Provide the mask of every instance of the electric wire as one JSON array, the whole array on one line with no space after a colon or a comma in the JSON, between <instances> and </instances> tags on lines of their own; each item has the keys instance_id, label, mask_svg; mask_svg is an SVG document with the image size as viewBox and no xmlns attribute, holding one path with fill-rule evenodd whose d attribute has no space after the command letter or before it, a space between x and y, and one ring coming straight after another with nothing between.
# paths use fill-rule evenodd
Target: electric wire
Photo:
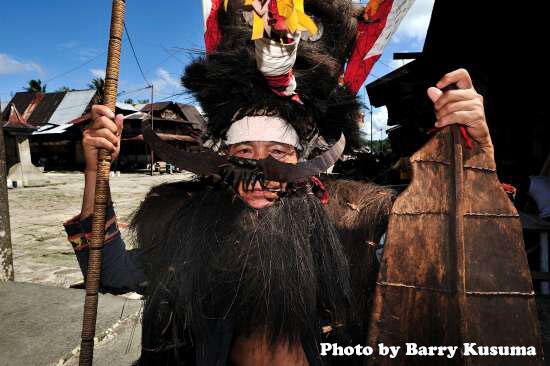
<instances>
[{"instance_id":1,"label":"electric wire","mask_svg":"<svg viewBox=\"0 0 550 366\"><path fill-rule=\"evenodd\" d=\"M124 21L124 28L126 36L129 42L130 46L132 50L133 55L141 74L146 84L150 86L151 84L147 79L143 71L140 63L136 54L132 41L126 26L126 24Z\"/></svg>"},{"instance_id":2,"label":"electric wire","mask_svg":"<svg viewBox=\"0 0 550 366\"><path fill-rule=\"evenodd\" d=\"M44 83L47 83L58 78L62 77L79 69L95 60L101 56L105 55L108 51L104 51L89 59L83 63L63 73L57 75L51 78L44 81Z\"/></svg>"}]
</instances>

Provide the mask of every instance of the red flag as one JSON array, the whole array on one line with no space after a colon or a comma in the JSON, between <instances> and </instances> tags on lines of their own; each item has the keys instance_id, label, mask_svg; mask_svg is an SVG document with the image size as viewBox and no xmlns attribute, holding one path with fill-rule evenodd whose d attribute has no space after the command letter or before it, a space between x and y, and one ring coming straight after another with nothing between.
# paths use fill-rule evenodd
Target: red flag
<instances>
[{"instance_id":1,"label":"red flag","mask_svg":"<svg viewBox=\"0 0 550 366\"><path fill-rule=\"evenodd\" d=\"M358 25L358 30L352 55L347 65L344 76L344 82L355 95L367 77L376 61L380 58L384 48L397 29L400 23L414 2L414 0L371 0L374 4L369 3L366 10L368 18L366 22L360 21Z\"/></svg>"},{"instance_id":2,"label":"red flag","mask_svg":"<svg viewBox=\"0 0 550 366\"><path fill-rule=\"evenodd\" d=\"M222 37L221 31L220 31L217 17L218 11L222 3L222 0L212 0L210 12L206 21L205 42L206 54L210 53L214 51L217 47Z\"/></svg>"}]
</instances>

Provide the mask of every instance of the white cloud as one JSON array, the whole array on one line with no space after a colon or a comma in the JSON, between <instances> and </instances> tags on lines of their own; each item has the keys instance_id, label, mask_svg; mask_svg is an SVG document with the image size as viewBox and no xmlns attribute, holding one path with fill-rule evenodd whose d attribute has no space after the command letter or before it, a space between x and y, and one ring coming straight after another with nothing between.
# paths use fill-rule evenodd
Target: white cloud
<instances>
[{"instance_id":1,"label":"white cloud","mask_svg":"<svg viewBox=\"0 0 550 366\"><path fill-rule=\"evenodd\" d=\"M384 139L387 137L386 131L388 127L387 125L388 115L387 110L385 106L378 108L373 108L372 121L372 130L373 140L377 140ZM370 111L365 111L365 123L362 131L366 133L368 139L370 140L371 134L371 120Z\"/></svg>"},{"instance_id":2,"label":"white cloud","mask_svg":"<svg viewBox=\"0 0 550 366\"><path fill-rule=\"evenodd\" d=\"M404 41L408 42L413 41L419 42L419 43L424 41L431 16L434 0L416 0L415 2L403 20L393 37L393 41L398 43Z\"/></svg>"},{"instance_id":3,"label":"white cloud","mask_svg":"<svg viewBox=\"0 0 550 366\"><path fill-rule=\"evenodd\" d=\"M17 60L6 54L0 52L0 74L10 74L30 72L37 72L40 74L44 73L43 69L40 65L36 63L31 61L27 62Z\"/></svg>"},{"instance_id":4,"label":"white cloud","mask_svg":"<svg viewBox=\"0 0 550 366\"><path fill-rule=\"evenodd\" d=\"M84 47L78 49L77 53L81 61L87 61L94 58L99 55L104 51L98 49L92 48Z\"/></svg>"},{"instance_id":5,"label":"white cloud","mask_svg":"<svg viewBox=\"0 0 550 366\"><path fill-rule=\"evenodd\" d=\"M159 67L156 73L158 78L153 80L152 83L155 89L155 93L161 93L166 92L169 90L172 94L177 91L181 88L179 80L172 76L168 71L164 69Z\"/></svg>"},{"instance_id":6,"label":"white cloud","mask_svg":"<svg viewBox=\"0 0 550 366\"><path fill-rule=\"evenodd\" d=\"M89 69L90 73L96 78L105 78L105 70L99 69Z\"/></svg>"}]
</instances>

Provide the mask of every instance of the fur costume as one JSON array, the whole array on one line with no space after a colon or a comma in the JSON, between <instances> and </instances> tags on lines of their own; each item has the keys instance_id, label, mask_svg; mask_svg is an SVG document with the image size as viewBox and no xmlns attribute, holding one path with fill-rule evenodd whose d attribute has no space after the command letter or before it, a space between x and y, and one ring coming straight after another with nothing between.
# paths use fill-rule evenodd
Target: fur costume
<instances>
[{"instance_id":1,"label":"fur costume","mask_svg":"<svg viewBox=\"0 0 550 366\"><path fill-rule=\"evenodd\" d=\"M319 356L320 329L324 323L351 329L346 338L336 331L332 335L342 343L350 342L349 335L361 343L364 336L363 323L366 319L369 290L375 277L376 267L372 242L377 241L384 229L393 197L393 192L371 184L325 179L331 198L328 205L321 205L315 195L307 194L283 198L267 211L250 209L237 197L228 191L208 188L202 181L167 184L153 188L134 216L131 226L136 240L144 251L145 270L149 281L143 328L143 352L139 365L167 364L176 365L194 364L199 365L225 365L233 336L264 328L272 344L282 341L301 342L311 365L327 364Z\"/></svg>"}]
</instances>

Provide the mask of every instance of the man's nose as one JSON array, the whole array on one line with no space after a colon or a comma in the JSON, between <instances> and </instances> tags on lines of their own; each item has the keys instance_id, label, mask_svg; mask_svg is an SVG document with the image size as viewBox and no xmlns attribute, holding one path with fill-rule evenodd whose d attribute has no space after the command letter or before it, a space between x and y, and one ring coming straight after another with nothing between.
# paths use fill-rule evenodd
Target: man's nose
<instances>
[{"instance_id":1,"label":"man's nose","mask_svg":"<svg viewBox=\"0 0 550 366\"><path fill-rule=\"evenodd\" d=\"M256 160L261 160L267 158L269 154L268 152L262 149L258 149L254 151L253 156L252 158Z\"/></svg>"}]
</instances>

